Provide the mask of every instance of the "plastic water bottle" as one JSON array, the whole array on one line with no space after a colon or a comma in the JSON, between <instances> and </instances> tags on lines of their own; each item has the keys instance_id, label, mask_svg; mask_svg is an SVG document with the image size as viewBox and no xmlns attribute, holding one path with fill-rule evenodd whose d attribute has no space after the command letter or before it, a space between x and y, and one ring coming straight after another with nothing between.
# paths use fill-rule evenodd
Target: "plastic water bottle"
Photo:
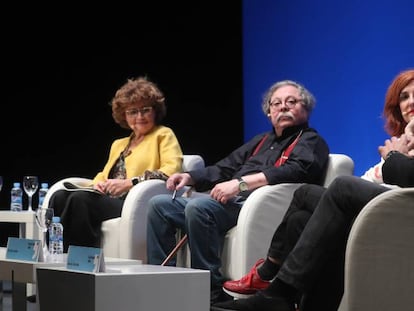
<instances>
[{"instance_id":1,"label":"plastic water bottle","mask_svg":"<svg viewBox=\"0 0 414 311\"><path fill-rule=\"evenodd\" d=\"M46 196L48 189L49 191L48 184L49 183L41 183L41 188L39 189L39 193L38 208L42 208L45 196Z\"/></svg>"},{"instance_id":2,"label":"plastic water bottle","mask_svg":"<svg viewBox=\"0 0 414 311\"><path fill-rule=\"evenodd\" d=\"M23 192L21 186L20 182L15 182L13 183L13 187L11 190L11 199L10 210L15 211L22 211Z\"/></svg>"},{"instance_id":3,"label":"plastic water bottle","mask_svg":"<svg viewBox=\"0 0 414 311\"><path fill-rule=\"evenodd\" d=\"M56 216L54 216L52 220L52 223L49 229L49 246L50 260L53 262L63 262L63 226L60 222L60 217Z\"/></svg>"}]
</instances>

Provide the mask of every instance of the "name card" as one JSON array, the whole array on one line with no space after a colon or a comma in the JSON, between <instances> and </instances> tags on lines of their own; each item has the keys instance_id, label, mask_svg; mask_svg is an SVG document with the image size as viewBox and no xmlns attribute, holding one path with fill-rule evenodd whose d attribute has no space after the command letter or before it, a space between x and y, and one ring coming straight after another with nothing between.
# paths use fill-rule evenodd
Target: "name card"
<instances>
[{"instance_id":1,"label":"name card","mask_svg":"<svg viewBox=\"0 0 414 311\"><path fill-rule=\"evenodd\" d=\"M10 259L28 261L36 262L39 261L42 248L41 241L34 239L28 239L12 237L9 237L8 240L6 254L6 259Z\"/></svg>"},{"instance_id":2,"label":"name card","mask_svg":"<svg viewBox=\"0 0 414 311\"><path fill-rule=\"evenodd\" d=\"M105 266L103 253L102 248L87 247L70 245L68 251L67 265L66 268L70 270L74 270L92 272L105 272Z\"/></svg>"}]
</instances>

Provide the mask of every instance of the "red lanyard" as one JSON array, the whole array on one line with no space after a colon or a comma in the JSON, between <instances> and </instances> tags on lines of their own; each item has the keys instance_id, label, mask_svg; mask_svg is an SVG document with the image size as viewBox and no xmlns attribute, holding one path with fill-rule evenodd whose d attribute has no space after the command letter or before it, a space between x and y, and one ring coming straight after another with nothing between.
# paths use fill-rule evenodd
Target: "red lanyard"
<instances>
[{"instance_id":1,"label":"red lanyard","mask_svg":"<svg viewBox=\"0 0 414 311\"><path fill-rule=\"evenodd\" d=\"M292 143L283 151L281 155L276 161L274 165L275 167L279 167L280 166L286 162L290 154L294 148L298 141L303 131L302 129L300 132ZM267 139L268 135L268 134L264 136L256 147L252 155L252 156L256 155L262 146L265 140Z\"/></svg>"}]
</instances>

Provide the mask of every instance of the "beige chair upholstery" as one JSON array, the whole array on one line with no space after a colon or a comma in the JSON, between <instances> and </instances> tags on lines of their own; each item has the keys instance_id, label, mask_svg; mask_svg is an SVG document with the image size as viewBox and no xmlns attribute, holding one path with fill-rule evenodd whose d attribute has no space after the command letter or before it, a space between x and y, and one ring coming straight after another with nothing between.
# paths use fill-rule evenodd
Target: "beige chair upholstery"
<instances>
[{"instance_id":1,"label":"beige chair upholstery","mask_svg":"<svg viewBox=\"0 0 414 311\"><path fill-rule=\"evenodd\" d=\"M339 310L344 311L393 310L410 310L414 308L414 187L412 188L399 188L388 191L374 198L365 206L357 217L352 227L347 243L345 265L345 284L344 295Z\"/></svg>"},{"instance_id":2,"label":"beige chair upholstery","mask_svg":"<svg viewBox=\"0 0 414 311\"><path fill-rule=\"evenodd\" d=\"M224 276L230 279L238 279L247 273L258 259L265 257L275 230L280 223L291 201L294 191L302 184L296 183L286 183L282 184L261 187L253 192L245 202L239 216L237 225L230 230L226 235L222 252L222 272ZM326 187L336 177L340 175L353 175L354 167L354 162L349 156L342 154L330 154L324 184ZM177 262L179 265L190 266L188 246L178 252Z\"/></svg>"},{"instance_id":3,"label":"beige chair upholstery","mask_svg":"<svg viewBox=\"0 0 414 311\"><path fill-rule=\"evenodd\" d=\"M146 225L147 203L150 198L155 194L170 193L165 186L165 182L160 180L148 180L135 185L129 192L125 200L122 211L121 217L108 220L102 223L103 241L103 249L105 256L120 258L135 259L143 260L144 264L147 260L146 251ZM78 184L83 184L87 185L91 183L91 179L75 177L70 177L61 180L54 184L49 190L44 201L44 207L48 206L49 200L52 194L56 191L63 188L63 182L68 181ZM198 155L183 155L183 171L191 170L204 167L204 161L202 157Z\"/></svg>"}]
</instances>

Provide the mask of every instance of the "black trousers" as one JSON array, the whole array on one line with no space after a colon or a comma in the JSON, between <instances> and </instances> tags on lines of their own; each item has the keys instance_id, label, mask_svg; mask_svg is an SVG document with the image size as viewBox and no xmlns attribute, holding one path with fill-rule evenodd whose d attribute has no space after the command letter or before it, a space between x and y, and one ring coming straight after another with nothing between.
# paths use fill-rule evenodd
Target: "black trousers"
<instances>
[{"instance_id":1,"label":"black trousers","mask_svg":"<svg viewBox=\"0 0 414 311\"><path fill-rule=\"evenodd\" d=\"M282 263L293 248L298 240L308 221L312 215L323 193L325 192L326 188L318 185L310 184L304 184L295 191L291 202L282 221L274 233L268 252L267 256L277 259ZM299 304L302 298L302 293L299 292L296 299L298 304Z\"/></svg>"},{"instance_id":2,"label":"black trousers","mask_svg":"<svg viewBox=\"0 0 414 311\"><path fill-rule=\"evenodd\" d=\"M344 263L346 244L350 229L354 220L364 206L373 198L390 189L354 176L342 176L335 179L323 194L292 251L287 256L277 275L279 279L303 292L304 296L301 310L337 310L343 294ZM275 287L270 285L269 290Z\"/></svg>"},{"instance_id":3,"label":"black trousers","mask_svg":"<svg viewBox=\"0 0 414 311\"><path fill-rule=\"evenodd\" d=\"M101 247L101 225L104 220L120 217L124 200L117 198L112 198L106 195L85 191L73 191L59 190L54 193L50 199L49 207L54 209L55 216L60 216L64 229L63 233L64 241L64 252L68 251L69 245L73 245L93 247Z\"/></svg>"},{"instance_id":4,"label":"black trousers","mask_svg":"<svg viewBox=\"0 0 414 311\"><path fill-rule=\"evenodd\" d=\"M268 257L276 258L283 263L283 261L293 248L307 223L314 211L323 193L325 192L326 188L318 185L310 184L304 184L295 191L289 207L282 221L276 230L273 236L268 252Z\"/></svg>"}]
</instances>

